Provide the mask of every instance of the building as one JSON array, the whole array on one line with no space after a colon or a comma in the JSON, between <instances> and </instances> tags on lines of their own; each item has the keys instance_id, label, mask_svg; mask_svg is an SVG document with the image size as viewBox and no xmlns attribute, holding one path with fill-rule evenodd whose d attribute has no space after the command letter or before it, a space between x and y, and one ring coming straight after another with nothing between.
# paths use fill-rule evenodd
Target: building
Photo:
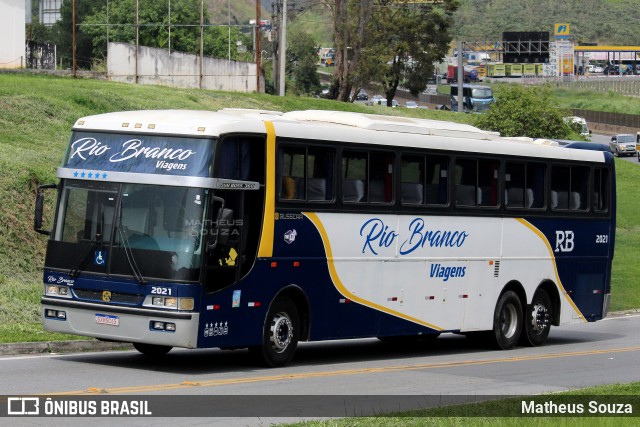
<instances>
[{"instance_id":1,"label":"building","mask_svg":"<svg viewBox=\"0 0 640 427\"><path fill-rule=\"evenodd\" d=\"M60 9L62 4L62 0L39 0L39 22L47 26L51 26L57 22L60 18Z\"/></svg>"},{"instance_id":2,"label":"building","mask_svg":"<svg viewBox=\"0 0 640 427\"><path fill-rule=\"evenodd\" d=\"M0 0L0 37L3 41L0 44L0 68L20 68L24 67L25 59L25 28L26 22L25 17L26 13L25 8L25 0Z\"/></svg>"}]
</instances>

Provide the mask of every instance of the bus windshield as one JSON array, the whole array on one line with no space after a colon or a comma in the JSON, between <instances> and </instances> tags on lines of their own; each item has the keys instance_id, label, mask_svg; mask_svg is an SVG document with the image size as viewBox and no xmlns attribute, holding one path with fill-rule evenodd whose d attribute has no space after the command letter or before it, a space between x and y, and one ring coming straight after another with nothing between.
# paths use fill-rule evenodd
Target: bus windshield
<instances>
[{"instance_id":1,"label":"bus windshield","mask_svg":"<svg viewBox=\"0 0 640 427\"><path fill-rule=\"evenodd\" d=\"M208 190L196 188L175 187L141 184L100 183L70 180L66 182L63 189L56 230L50 244L59 246L59 251L51 251L49 266L56 268L110 274L114 274L156 279L198 281L202 250L202 233ZM95 254L100 251L100 261ZM90 263L82 259L90 257Z\"/></svg>"},{"instance_id":2,"label":"bus windshield","mask_svg":"<svg viewBox=\"0 0 640 427\"><path fill-rule=\"evenodd\" d=\"M484 99L488 99L493 98L492 90L489 88L473 88L471 91L471 97L475 98Z\"/></svg>"}]
</instances>

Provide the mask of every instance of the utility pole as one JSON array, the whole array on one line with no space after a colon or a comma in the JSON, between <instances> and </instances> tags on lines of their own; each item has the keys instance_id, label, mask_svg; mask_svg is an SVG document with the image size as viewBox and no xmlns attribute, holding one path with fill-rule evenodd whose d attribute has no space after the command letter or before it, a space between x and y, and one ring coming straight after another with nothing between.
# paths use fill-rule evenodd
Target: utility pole
<instances>
[{"instance_id":1,"label":"utility pole","mask_svg":"<svg viewBox=\"0 0 640 427\"><path fill-rule=\"evenodd\" d=\"M287 10L287 0L283 0L280 23L281 34L279 40L279 74L279 96L285 96L285 75L286 53L286 32Z\"/></svg>"},{"instance_id":2,"label":"utility pole","mask_svg":"<svg viewBox=\"0 0 640 427\"><path fill-rule=\"evenodd\" d=\"M261 26L260 21L261 17L260 4L260 0L256 0L256 41L254 47L256 54L256 60L257 80L256 85L257 93L260 93L261 86L260 82L261 72Z\"/></svg>"},{"instance_id":3,"label":"utility pole","mask_svg":"<svg viewBox=\"0 0 640 427\"><path fill-rule=\"evenodd\" d=\"M72 74L73 78L76 78L76 9L75 0L73 0L72 3Z\"/></svg>"},{"instance_id":4,"label":"utility pole","mask_svg":"<svg viewBox=\"0 0 640 427\"><path fill-rule=\"evenodd\" d=\"M204 22L203 15L204 4L204 0L200 0L200 50L199 73L199 88L203 88L203 53L203 32L204 28L203 26Z\"/></svg>"},{"instance_id":5,"label":"utility pole","mask_svg":"<svg viewBox=\"0 0 640 427\"><path fill-rule=\"evenodd\" d=\"M464 110L463 99L464 101L463 92L464 72L463 51L463 46L464 46L462 41L458 41L458 66L457 75L458 83L457 81L458 93L457 101L458 103L458 112L463 114Z\"/></svg>"}]
</instances>

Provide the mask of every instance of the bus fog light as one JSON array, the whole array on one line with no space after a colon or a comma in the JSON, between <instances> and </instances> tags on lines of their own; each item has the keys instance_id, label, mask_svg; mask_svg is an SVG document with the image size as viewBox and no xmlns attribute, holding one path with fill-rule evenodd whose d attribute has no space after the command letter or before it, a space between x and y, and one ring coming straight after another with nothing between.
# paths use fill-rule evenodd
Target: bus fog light
<instances>
[{"instance_id":1,"label":"bus fog light","mask_svg":"<svg viewBox=\"0 0 640 427\"><path fill-rule=\"evenodd\" d=\"M49 318L53 318L57 317L57 315L56 310L48 309L47 309L45 313L45 316Z\"/></svg>"},{"instance_id":2,"label":"bus fog light","mask_svg":"<svg viewBox=\"0 0 640 427\"><path fill-rule=\"evenodd\" d=\"M156 321L152 322L152 328L156 330L164 330L165 328L165 323L163 322Z\"/></svg>"},{"instance_id":3,"label":"bus fog light","mask_svg":"<svg viewBox=\"0 0 640 427\"><path fill-rule=\"evenodd\" d=\"M164 298L162 297L153 297L152 300L152 305L157 306L164 306Z\"/></svg>"},{"instance_id":4,"label":"bus fog light","mask_svg":"<svg viewBox=\"0 0 640 427\"><path fill-rule=\"evenodd\" d=\"M179 307L177 307L181 310L193 310L194 308L194 299L192 298L179 298Z\"/></svg>"},{"instance_id":5,"label":"bus fog light","mask_svg":"<svg viewBox=\"0 0 640 427\"><path fill-rule=\"evenodd\" d=\"M176 325L173 323L166 323L165 328L168 331L176 331Z\"/></svg>"},{"instance_id":6,"label":"bus fog light","mask_svg":"<svg viewBox=\"0 0 640 427\"><path fill-rule=\"evenodd\" d=\"M66 312L64 311L59 311L57 314L57 318L62 319L66 319Z\"/></svg>"},{"instance_id":7,"label":"bus fog light","mask_svg":"<svg viewBox=\"0 0 640 427\"><path fill-rule=\"evenodd\" d=\"M175 308L176 306L176 298L165 298L164 301L164 306L169 307Z\"/></svg>"}]
</instances>

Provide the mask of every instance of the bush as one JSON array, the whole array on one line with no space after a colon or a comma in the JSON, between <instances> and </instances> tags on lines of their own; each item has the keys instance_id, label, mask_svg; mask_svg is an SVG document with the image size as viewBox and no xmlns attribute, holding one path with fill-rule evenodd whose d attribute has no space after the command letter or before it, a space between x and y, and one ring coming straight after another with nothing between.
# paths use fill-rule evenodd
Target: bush
<instances>
[{"instance_id":1,"label":"bush","mask_svg":"<svg viewBox=\"0 0 640 427\"><path fill-rule=\"evenodd\" d=\"M563 119L568 113L553 104L550 88L543 86L527 87L522 85L505 84L494 86L496 102L489 111L477 116L474 124L482 129L500 132L501 136L524 136L534 138L568 139L574 134L571 128Z\"/></svg>"}]
</instances>

